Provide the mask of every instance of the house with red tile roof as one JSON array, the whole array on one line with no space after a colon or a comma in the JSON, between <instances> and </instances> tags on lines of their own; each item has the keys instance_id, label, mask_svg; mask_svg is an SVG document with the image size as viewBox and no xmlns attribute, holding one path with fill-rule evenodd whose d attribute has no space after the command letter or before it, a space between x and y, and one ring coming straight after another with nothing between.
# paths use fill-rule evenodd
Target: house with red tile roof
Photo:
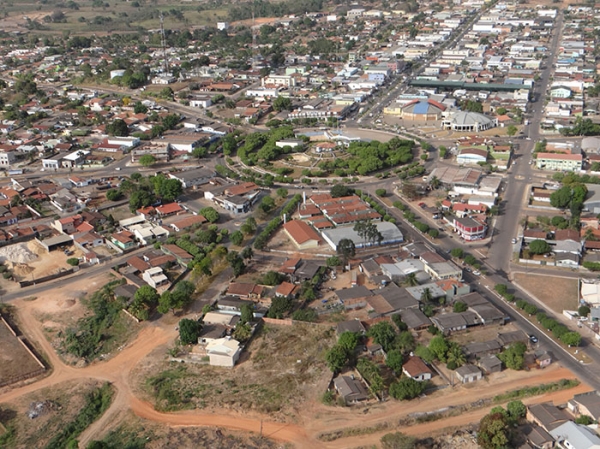
<instances>
[{"instance_id":1,"label":"house with red tile roof","mask_svg":"<svg viewBox=\"0 0 600 449\"><path fill-rule=\"evenodd\" d=\"M283 228L285 233L298 249L304 249L317 248L323 241L321 237L316 230L306 223L298 220L293 220L284 224Z\"/></svg>"}]
</instances>

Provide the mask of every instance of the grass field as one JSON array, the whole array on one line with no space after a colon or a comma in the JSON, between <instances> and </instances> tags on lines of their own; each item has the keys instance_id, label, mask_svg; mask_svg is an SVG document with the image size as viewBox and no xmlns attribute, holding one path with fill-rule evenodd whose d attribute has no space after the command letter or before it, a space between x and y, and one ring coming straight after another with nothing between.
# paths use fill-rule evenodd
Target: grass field
<instances>
[{"instance_id":1,"label":"grass field","mask_svg":"<svg viewBox=\"0 0 600 449\"><path fill-rule=\"evenodd\" d=\"M515 273L514 278L516 282L532 294L551 310L560 315L564 309L573 310L577 310L578 306L578 280L570 278L558 278L550 276L538 275L527 273Z\"/></svg>"},{"instance_id":2,"label":"grass field","mask_svg":"<svg viewBox=\"0 0 600 449\"><path fill-rule=\"evenodd\" d=\"M149 360L141 375L142 387L151 397L157 409L163 411L200 408L212 410L219 408L246 412L252 410L271 414L274 418L288 419L309 399L315 399L326 389L331 377L324 360L324 354L333 344L335 339L331 327L303 324L290 326L278 326L266 325L243 352L237 367L231 369L191 363L155 362Z\"/></svg>"}]
</instances>

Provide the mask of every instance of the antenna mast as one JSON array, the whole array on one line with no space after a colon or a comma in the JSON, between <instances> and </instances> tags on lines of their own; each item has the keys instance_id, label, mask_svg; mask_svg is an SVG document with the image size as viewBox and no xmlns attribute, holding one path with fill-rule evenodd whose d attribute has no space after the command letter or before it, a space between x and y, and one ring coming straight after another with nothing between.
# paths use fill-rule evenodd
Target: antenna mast
<instances>
[{"instance_id":1,"label":"antenna mast","mask_svg":"<svg viewBox=\"0 0 600 449\"><path fill-rule=\"evenodd\" d=\"M166 38L164 28L164 16L162 12L160 14L161 42L161 44L163 53L164 63L164 69L166 75L169 71L167 56L166 51Z\"/></svg>"}]
</instances>

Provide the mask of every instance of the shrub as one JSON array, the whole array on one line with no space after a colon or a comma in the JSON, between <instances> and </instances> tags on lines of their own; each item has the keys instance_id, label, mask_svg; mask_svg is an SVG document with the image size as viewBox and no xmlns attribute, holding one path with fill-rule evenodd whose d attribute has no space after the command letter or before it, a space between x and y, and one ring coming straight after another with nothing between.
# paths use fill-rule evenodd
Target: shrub
<instances>
[{"instance_id":1,"label":"shrub","mask_svg":"<svg viewBox=\"0 0 600 449\"><path fill-rule=\"evenodd\" d=\"M66 260L67 263L72 266L78 266L80 262L78 258L70 258Z\"/></svg>"}]
</instances>

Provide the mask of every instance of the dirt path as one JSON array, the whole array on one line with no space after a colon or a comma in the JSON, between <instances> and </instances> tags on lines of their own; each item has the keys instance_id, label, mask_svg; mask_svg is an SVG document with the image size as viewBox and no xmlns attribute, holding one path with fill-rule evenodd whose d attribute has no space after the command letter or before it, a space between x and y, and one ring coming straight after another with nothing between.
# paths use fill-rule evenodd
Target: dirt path
<instances>
[{"instance_id":1,"label":"dirt path","mask_svg":"<svg viewBox=\"0 0 600 449\"><path fill-rule=\"evenodd\" d=\"M92 440L100 437L115 424L127 410L131 410L139 417L171 426L207 426L254 432L279 441L292 443L299 448L343 448L377 443L382 433L342 439L327 443L321 442L316 438L323 432L355 426L360 427L370 426L415 412L436 410L443 406L458 405L468 403L527 385L535 385L573 377L571 372L556 365L541 371L532 372L525 378L515 379L508 374L505 380L497 379L492 384L482 381L470 388L459 387L442 390L434 396L407 402L391 402L384 404L373 404L364 415L360 409L326 407L318 402L308 403L294 424L271 422L268 416L249 417L227 411L212 414L196 411L188 411L177 413L162 413L155 410L151 404L136 397L132 387L131 373L141 360L157 348L174 340L177 333L173 326L158 322L144 324L136 339L110 360L96 363L80 369L65 365L45 337L41 323L34 318L36 301L16 301L18 317L29 337L44 351L53 369L52 374L38 382L0 393L0 402L10 402L26 394L71 380L87 378L111 382L116 390L114 401L102 417L88 428L80 437L80 446L84 447ZM465 425L478 421L486 412L486 408L436 422L416 425L402 430L415 435L429 434L444 427ZM585 384L577 388L529 399L529 403L551 400L564 403L575 393L590 390Z\"/></svg>"},{"instance_id":2,"label":"dirt path","mask_svg":"<svg viewBox=\"0 0 600 449\"><path fill-rule=\"evenodd\" d=\"M485 407L471 412L464 413L460 415L444 418L441 420L418 424L407 427L396 427L392 431L398 431L418 437L435 436L442 434L449 428L463 428L471 424L479 422L489 411L489 407ZM349 447L367 447L378 444L382 436L388 433L392 430L384 431L362 436L354 436L350 438L344 438L331 442L323 443L323 447L330 449L345 449ZM586 392L592 390L589 386L582 384L575 388L556 392L532 398L527 398L522 401L527 405L551 401L557 404L566 403L575 394Z\"/></svg>"}]
</instances>

